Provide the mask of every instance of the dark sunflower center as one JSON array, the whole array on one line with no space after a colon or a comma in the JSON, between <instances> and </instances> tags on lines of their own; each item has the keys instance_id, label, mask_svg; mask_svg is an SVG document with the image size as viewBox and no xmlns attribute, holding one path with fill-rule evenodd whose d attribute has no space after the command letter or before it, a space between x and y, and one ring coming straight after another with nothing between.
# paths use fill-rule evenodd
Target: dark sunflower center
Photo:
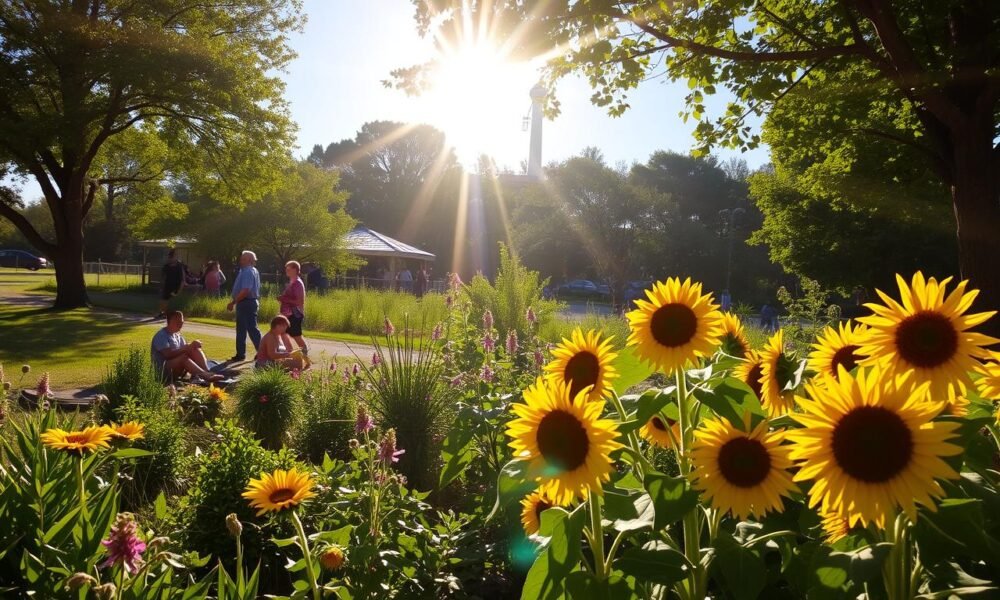
<instances>
[{"instance_id":1,"label":"dark sunflower center","mask_svg":"<svg viewBox=\"0 0 1000 600\"><path fill-rule=\"evenodd\" d=\"M748 381L745 382L752 390L759 400L762 396L762 385L761 381L762 373L762 364L757 362L750 370L747 377Z\"/></svg>"},{"instance_id":2,"label":"dark sunflower center","mask_svg":"<svg viewBox=\"0 0 1000 600\"><path fill-rule=\"evenodd\" d=\"M657 416L651 417L651 423L654 428L663 431L668 431L668 423L665 423L664 420ZM673 420L668 418L667 420L670 426L674 424Z\"/></svg>"},{"instance_id":3,"label":"dark sunflower center","mask_svg":"<svg viewBox=\"0 0 1000 600\"><path fill-rule=\"evenodd\" d=\"M84 434L78 433L73 433L66 436L66 442L70 443L85 444L89 442L90 440L88 436Z\"/></svg>"},{"instance_id":4,"label":"dark sunflower center","mask_svg":"<svg viewBox=\"0 0 1000 600\"><path fill-rule=\"evenodd\" d=\"M842 417L834 429L832 438L833 452L836 462L851 477L868 483L884 483L903 471L910 462L913 454L913 441L910 429L898 414L885 408L876 406L864 406L852 410Z\"/></svg>"},{"instance_id":5,"label":"dark sunflower center","mask_svg":"<svg viewBox=\"0 0 1000 600\"><path fill-rule=\"evenodd\" d=\"M747 352L747 349L742 340L732 333L727 333L722 337L721 346L723 352L729 355L741 358L745 356Z\"/></svg>"},{"instance_id":6,"label":"dark sunflower center","mask_svg":"<svg viewBox=\"0 0 1000 600\"><path fill-rule=\"evenodd\" d=\"M918 367L931 368L944 364L957 352L959 339L958 334L950 319L940 313L929 311L923 311L910 316L899 324L896 334L896 343L900 356L909 363Z\"/></svg>"},{"instance_id":7,"label":"dark sunflower center","mask_svg":"<svg viewBox=\"0 0 1000 600\"><path fill-rule=\"evenodd\" d=\"M835 376L839 373L839 366L843 366L848 371L853 370L862 356L857 353L858 346L854 345L847 345L836 351L831 362L831 367L832 371Z\"/></svg>"},{"instance_id":8,"label":"dark sunflower center","mask_svg":"<svg viewBox=\"0 0 1000 600\"><path fill-rule=\"evenodd\" d=\"M537 428L536 438L540 452L548 465L564 472L572 471L584 464L589 450L589 440L585 426L573 415L565 411L555 410L543 417Z\"/></svg>"},{"instance_id":9,"label":"dark sunflower center","mask_svg":"<svg viewBox=\"0 0 1000 600\"><path fill-rule=\"evenodd\" d=\"M271 493L269 497L270 502L275 504L287 501L293 498L295 494L292 490L285 488L281 488Z\"/></svg>"},{"instance_id":10,"label":"dark sunflower center","mask_svg":"<svg viewBox=\"0 0 1000 600\"><path fill-rule=\"evenodd\" d=\"M576 353L567 363L564 372L565 379L570 382L570 389L571 399L575 399L577 394L586 387L596 385L599 377L600 363L597 357L593 353L584 351Z\"/></svg>"},{"instance_id":11,"label":"dark sunflower center","mask_svg":"<svg viewBox=\"0 0 1000 600\"><path fill-rule=\"evenodd\" d=\"M766 448L758 441L743 437L738 437L727 442L720 448L718 458L718 465L721 474L728 483L737 487L748 488L758 485L765 480L770 472L771 460Z\"/></svg>"},{"instance_id":12,"label":"dark sunflower center","mask_svg":"<svg viewBox=\"0 0 1000 600\"><path fill-rule=\"evenodd\" d=\"M686 344L693 338L697 330L697 315L685 304L674 303L662 306L653 313L650 324L650 330L654 339L663 346L676 347Z\"/></svg>"},{"instance_id":13,"label":"dark sunflower center","mask_svg":"<svg viewBox=\"0 0 1000 600\"><path fill-rule=\"evenodd\" d=\"M541 516L544 511L552 507L549 503L539 500L535 505L534 511L536 520L540 523L541 521Z\"/></svg>"}]
</instances>

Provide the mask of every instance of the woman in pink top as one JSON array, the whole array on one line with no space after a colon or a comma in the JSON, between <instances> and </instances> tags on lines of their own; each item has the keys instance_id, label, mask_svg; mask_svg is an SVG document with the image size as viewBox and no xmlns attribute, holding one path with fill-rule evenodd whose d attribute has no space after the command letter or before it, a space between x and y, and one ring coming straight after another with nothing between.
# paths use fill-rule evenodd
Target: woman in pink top
<instances>
[{"instance_id":1,"label":"woman in pink top","mask_svg":"<svg viewBox=\"0 0 1000 600\"><path fill-rule=\"evenodd\" d=\"M301 349L304 356L308 354L308 348L302 333L302 325L304 318L305 286L300 277L301 265L296 261L288 261L285 266L286 272L289 282L281 295L277 298L280 303L280 314L288 318L290 324L287 332Z\"/></svg>"},{"instance_id":2,"label":"woman in pink top","mask_svg":"<svg viewBox=\"0 0 1000 600\"><path fill-rule=\"evenodd\" d=\"M225 276L220 269L217 261L210 261L206 266L206 271L204 277L204 291L210 295L215 296L219 296L222 290L222 286L226 280Z\"/></svg>"}]
</instances>

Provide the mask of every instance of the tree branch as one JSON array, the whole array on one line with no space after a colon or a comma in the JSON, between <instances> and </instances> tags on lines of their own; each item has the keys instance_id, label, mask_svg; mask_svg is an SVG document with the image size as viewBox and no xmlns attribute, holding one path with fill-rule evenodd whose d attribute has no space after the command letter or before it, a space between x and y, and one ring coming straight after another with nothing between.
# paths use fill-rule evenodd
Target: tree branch
<instances>
[{"instance_id":1,"label":"tree branch","mask_svg":"<svg viewBox=\"0 0 1000 600\"><path fill-rule=\"evenodd\" d=\"M20 213L11 206L0 201L0 215L8 220L24 235L26 239L42 253L52 256L55 252L56 246L44 239L29 221Z\"/></svg>"}]
</instances>

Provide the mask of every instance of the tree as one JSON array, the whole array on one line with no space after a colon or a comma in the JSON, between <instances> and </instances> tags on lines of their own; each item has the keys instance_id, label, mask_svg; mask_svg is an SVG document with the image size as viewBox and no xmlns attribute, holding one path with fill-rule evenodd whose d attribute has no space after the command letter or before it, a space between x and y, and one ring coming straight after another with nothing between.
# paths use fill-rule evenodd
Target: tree
<instances>
[{"instance_id":1,"label":"tree","mask_svg":"<svg viewBox=\"0 0 1000 600\"><path fill-rule=\"evenodd\" d=\"M82 306L87 302L82 265L84 242L83 225L100 189L114 179L101 171L98 158L107 143L138 125L158 135L177 159L175 175L203 195L234 204L263 196L273 187L283 165L287 164L292 128L277 73L293 58L285 36L301 24L300 0L211 0L195 3L178 0L143 2L34 0L0 3L0 163L31 177L39 184L54 225L54 239L46 238L24 217L15 201L0 202L0 215L11 221L38 250L55 260L58 307Z\"/></svg>"},{"instance_id":2,"label":"tree","mask_svg":"<svg viewBox=\"0 0 1000 600\"><path fill-rule=\"evenodd\" d=\"M583 74L595 89L594 100L616 115L627 108L627 92L651 76L664 73L673 80L686 81L691 89L683 117L697 120L698 151L704 153L714 144L745 148L757 145L761 139L746 122L747 116L767 114L798 89L810 90L823 99L786 133L803 145L823 141L807 124L819 120L843 130L845 135L879 137L911 148L950 190L956 222L961 273L982 291L980 301L986 308L1000 307L1000 145L997 141L1000 124L1000 3L988 0L952 0L930 3L917 0L776 0L769 2L710 0L702 2L550 2L546 0L489 1L446 0L432 3L415 0L420 31L453 31L467 21L501 39L539 39L560 50L547 64L550 82L573 73ZM890 129L875 128L848 105L859 91L872 89L882 97L879 109L901 116ZM722 116L709 118L704 97L717 92L717 86L727 87L733 98ZM398 80L413 79L411 70L400 70ZM992 331L1000 331L1000 321L993 320Z\"/></svg>"}]
</instances>

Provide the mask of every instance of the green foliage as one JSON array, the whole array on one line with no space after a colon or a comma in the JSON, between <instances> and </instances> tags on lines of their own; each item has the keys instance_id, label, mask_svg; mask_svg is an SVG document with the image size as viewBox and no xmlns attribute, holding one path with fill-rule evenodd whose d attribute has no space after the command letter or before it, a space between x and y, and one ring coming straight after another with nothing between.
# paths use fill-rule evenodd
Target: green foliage
<instances>
[{"instance_id":1,"label":"green foliage","mask_svg":"<svg viewBox=\"0 0 1000 600\"><path fill-rule=\"evenodd\" d=\"M527 310L531 306L541 323L548 321L559 307L555 302L542 300L542 291L548 283L547 279L543 280L538 272L527 269L521 262L517 254L511 251L501 242L499 249L499 268L495 281L492 285L487 278L478 273L462 290L462 294L471 304L472 318L481 318L487 309L492 312L494 319L494 328L502 333L512 330L516 331L521 339L527 338L530 333L529 323L526 318Z\"/></svg>"},{"instance_id":2,"label":"green foliage","mask_svg":"<svg viewBox=\"0 0 1000 600\"><path fill-rule=\"evenodd\" d=\"M251 565L271 554L265 551L268 538L277 531L255 516L247 501L241 495L251 478L259 478L261 474L279 468L287 469L294 465L293 455L287 450L276 452L264 449L253 435L237 426L234 422L219 420L211 428L213 443L194 458L192 484L176 516L186 548L204 555L212 555L229 564L234 542L226 527L226 516L234 512L242 523L254 525L244 527L245 558ZM280 564L273 563L270 557L266 562L267 568L280 568Z\"/></svg>"},{"instance_id":3,"label":"green foliage","mask_svg":"<svg viewBox=\"0 0 1000 600\"><path fill-rule=\"evenodd\" d=\"M809 346L826 326L839 320L841 315L839 307L828 302L831 293L820 286L819 282L804 277L800 279L799 293L796 297L784 287L779 288L777 295L787 314L783 328L789 341L795 344L801 352L808 352Z\"/></svg>"},{"instance_id":4,"label":"green foliage","mask_svg":"<svg viewBox=\"0 0 1000 600\"><path fill-rule=\"evenodd\" d=\"M271 366L263 369L255 369L242 376L234 391L237 400L236 407L236 415L241 425L258 437L264 447L275 449L283 447L295 422L298 409L302 399L302 383L279 366Z\"/></svg>"},{"instance_id":5,"label":"green foliage","mask_svg":"<svg viewBox=\"0 0 1000 600\"><path fill-rule=\"evenodd\" d=\"M372 338L378 360L371 365L361 363L371 387L370 407L380 427L395 429L400 447L406 450L398 467L418 489L430 489L436 482L439 440L443 435L454 406L456 394L445 378L445 367L437 344L409 329L409 320L404 320L401 332L385 336L383 341Z\"/></svg>"},{"instance_id":6,"label":"green foliage","mask_svg":"<svg viewBox=\"0 0 1000 600\"><path fill-rule=\"evenodd\" d=\"M132 346L117 357L112 365L106 369L101 386L102 391L108 401L99 405L99 414L102 421L107 422L115 419L119 410L126 401L126 397L132 397L139 406L158 407L166 404L167 392L160 378L153 369L149 351L138 346Z\"/></svg>"},{"instance_id":7,"label":"green foliage","mask_svg":"<svg viewBox=\"0 0 1000 600\"><path fill-rule=\"evenodd\" d=\"M116 412L116 421L120 423L131 421L137 421L145 426L143 438L133 442L134 447L148 451L152 454L137 459L122 469L122 503L127 510L133 510L150 502L162 492L173 493L179 489L179 480L185 460L187 429L178 413L165 404L152 405L144 404L131 397L127 397Z\"/></svg>"},{"instance_id":8,"label":"green foliage","mask_svg":"<svg viewBox=\"0 0 1000 600\"><path fill-rule=\"evenodd\" d=\"M223 401L209 393L208 388L192 385L177 391L173 401L185 423L192 425L199 425L216 420L224 410Z\"/></svg>"},{"instance_id":9,"label":"green foliage","mask_svg":"<svg viewBox=\"0 0 1000 600\"><path fill-rule=\"evenodd\" d=\"M293 435L294 447L314 464L320 464L326 454L344 460L350 457L348 443L354 434L354 423L357 410L357 401L361 380L355 377L346 381L340 373L324 369L310 371L303 375L304 393Z\"/></svg>"}]
</instances>

